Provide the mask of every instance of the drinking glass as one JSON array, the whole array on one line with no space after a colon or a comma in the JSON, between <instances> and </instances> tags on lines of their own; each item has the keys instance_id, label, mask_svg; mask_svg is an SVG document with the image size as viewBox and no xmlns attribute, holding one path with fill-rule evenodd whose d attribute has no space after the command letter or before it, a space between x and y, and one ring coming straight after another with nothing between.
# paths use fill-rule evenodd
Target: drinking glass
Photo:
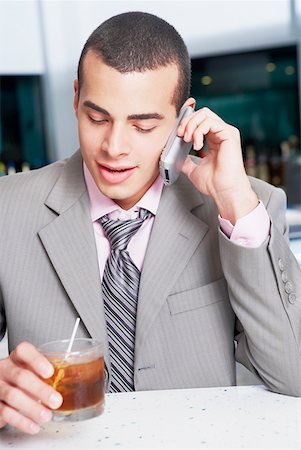
<instances>
[{"instance_id":1,"label":"drinking glass","mask_svg":"<svg viewBox=\"0 0 301 450\"><path fill-rule=\"evenodd\" d=\"M104 361L103 346L101 342L90 338L75 338L71 350L67 355L66 351L68 347L69 340L59 340L46 343L39 347L40 352L45 355L54 367L54 374L45 381L61 394L63 398L63 402L59 409L53 411L53 421L76 421L85 420L100 415L104 409Z\"/></svg>"}]
</instances>

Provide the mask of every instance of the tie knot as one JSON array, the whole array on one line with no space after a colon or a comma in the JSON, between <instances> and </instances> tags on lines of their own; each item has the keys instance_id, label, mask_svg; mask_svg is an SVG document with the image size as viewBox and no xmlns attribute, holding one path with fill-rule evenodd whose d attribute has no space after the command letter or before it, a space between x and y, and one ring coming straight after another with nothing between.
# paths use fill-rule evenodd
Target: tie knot
<instances>
[{"instance_id":1,"label":"tie knot","mask_svg":"<svg viewBox=\"0 0 301 450\"><path fill-rule=\"evenodd\" d=\"M135 219L125 220L115 220L109 219L108 215L103 216L99 220L101 223L109 241L110 241L112 250L125 250L131 237L136 233L143 223L147 218L151 217L152 214L148 211L144 209L140 209L139 213L139 217Z\"/></svg>"}]
</instances>

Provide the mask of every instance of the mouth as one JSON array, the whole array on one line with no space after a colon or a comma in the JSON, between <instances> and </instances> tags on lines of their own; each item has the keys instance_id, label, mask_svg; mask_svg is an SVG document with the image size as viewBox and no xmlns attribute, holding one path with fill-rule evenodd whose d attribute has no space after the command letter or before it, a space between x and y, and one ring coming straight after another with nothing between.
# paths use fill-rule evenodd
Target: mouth
<instances>
[{"instance_id":1,"label":"mouth","mask_svg":"<svg viewBox=\"0 0 301 450\"><path fill-rule=\"evenodd\" d=\"M128 170L130 170L134 168L134 166L130 167L112 167L104 165L98 165L101 167L110 172L124 172Z\"/></svg>"},{"instance_id":2,"label":"mouth","mask_svg":"<svg viewBox=\"0 0 301 450\"><path fill-rule=\"evenodd\" d=\"M111 184L116 184L126 180L127 179L134 173L137 168L137 166L125 166L115 167L102 164L98 164L98 170L102 178L107 182Z\"/></svg>"}]
</instances>

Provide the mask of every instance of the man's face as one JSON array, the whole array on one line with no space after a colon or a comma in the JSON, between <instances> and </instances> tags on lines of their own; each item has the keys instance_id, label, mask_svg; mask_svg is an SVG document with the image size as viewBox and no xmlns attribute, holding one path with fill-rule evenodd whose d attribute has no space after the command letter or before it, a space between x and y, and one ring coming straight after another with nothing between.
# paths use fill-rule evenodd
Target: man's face
<instances>
[{"instance_id":1,"label":"man's face","mask_svg":"<svg viewBox=\"0 0 301 450\"><path fill-rule=\"evenodd\" d=\"M84 57L83 78L79 100L77 81L75 81L75 90L74 105L78 123L80 145L83 158L96 184L103 194L112 199L124 209L129 209L142 197L158 176L159 170L159 158L170 132L176 121L176 110L172 102L172 98L178 79L178 68L174 65L170 65L153 70L142 72L121 73L103 63L101 59L91 51Z\"/></svg>"}]
</instances>

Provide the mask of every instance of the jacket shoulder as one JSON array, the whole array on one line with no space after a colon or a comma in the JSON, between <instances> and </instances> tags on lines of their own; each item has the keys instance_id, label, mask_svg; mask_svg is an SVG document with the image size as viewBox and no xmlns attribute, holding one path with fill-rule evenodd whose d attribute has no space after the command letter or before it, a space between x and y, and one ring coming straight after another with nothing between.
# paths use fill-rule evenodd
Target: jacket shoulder
<instances>
[{"instance_id":1,"label":"jacket shoulder","mask_svg":"<svg viewBox=\"0 0 301 450\"><path fill-rule=\"evenodd\" d=\"M12 175L1 177L0 182L0 200L14 200L14 196L22 197L30 192L35 192L38 197L42 197L44 193L49 192L49 187L54 184L60 175L66 163L66 160L62 161L58 161L38 169L32 170L26 173L17 173Z\"/></svg>"},{"instance_id":2,"label":"jacket shoulder","mask_svg":"<svg viewBox=\"0 0 301 450\"><path fill-rule=\"evenodd\" d=\"M286 204L286 196L285 192L282 188L276 187L262 180L253 177L249 177L252 189L255 191L258 197L264 204L266 206L268 205L272 197L278 201L278 202Z\"/></svg>"}]
</instances>

